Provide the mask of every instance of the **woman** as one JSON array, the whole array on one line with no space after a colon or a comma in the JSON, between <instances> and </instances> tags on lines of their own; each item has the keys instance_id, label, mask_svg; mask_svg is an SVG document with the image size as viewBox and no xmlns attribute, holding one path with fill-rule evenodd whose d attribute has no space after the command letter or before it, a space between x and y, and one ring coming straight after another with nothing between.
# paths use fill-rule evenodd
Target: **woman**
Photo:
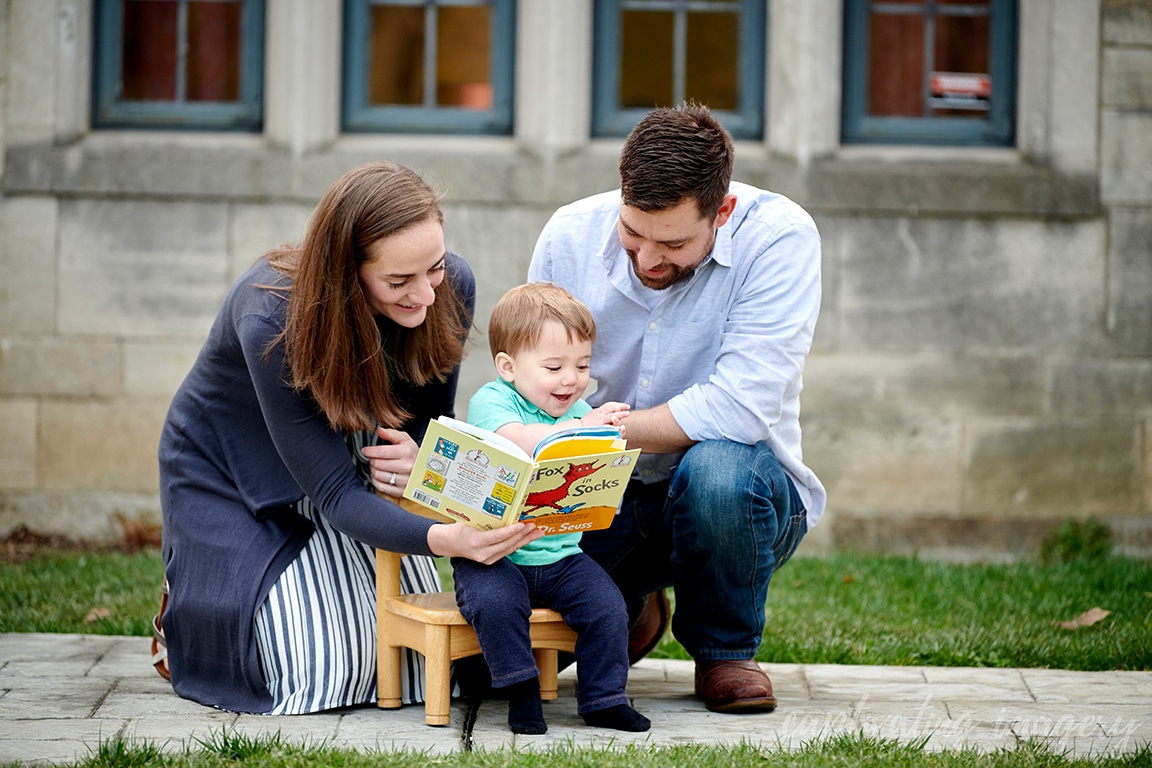
<instances>
[{"instance_id":1,"label":"woman","mask_svg":"<svg viewBox=\"0 0 1152 768\"><path fill-rule=\"evenodd\" d=\"M351 170L330 188L314 212L301 246L270 253L238 280L228 294L198 358L171 404L159 446L167 599L159 621L171 682L180 696L232 711L285 714L310 712L373 701L375 685L375 615L372 547L421 555L459 556L490 563L542 534L525 525L483 532L459 524L443 525L409 514L374 491L399 499L428 419L453 410L458 371L474 302L474 280L465 261L445 249L438 197L413 171L383 161ZM364 447L364 435L378 436L382 444ZM436 573L424 557L424 583Z\"/></svg>"}]
</instances>

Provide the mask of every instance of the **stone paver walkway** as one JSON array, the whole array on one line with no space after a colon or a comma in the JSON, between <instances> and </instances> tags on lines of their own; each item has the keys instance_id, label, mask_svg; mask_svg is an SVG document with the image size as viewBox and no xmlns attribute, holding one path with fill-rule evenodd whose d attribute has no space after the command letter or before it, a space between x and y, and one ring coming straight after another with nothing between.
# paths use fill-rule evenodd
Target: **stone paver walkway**
<instances>
[{"instance_id":1,"label":"stone paver walkway","mask_svg":"<svg viewBox=\"0 0 1152 768\"><path fill-rule=\"evenodd\" d=\"M468 741L462 738L466 706L454 703L451 726L426 727L420 706L387 711L366 707L316 715L273 717L227 713L180 699L150 666L148 638L83 635L0 634L0 765L21 761L27 764L73 762L90 754L101 742L121 735L179 749L220 733L222 729L250 735L279 732L285 740L369 750L410 748L438 755L466 749L539 748L557 744L609 744L760 743L769 748L796 748L808 741L841 733L861 733L905 741L925 740L929 749L971 747L986 751L1015 746L1020 740L1037 739L1076 756L1129 752L1152 741L1152 672L1071 672L1056 670L765 664L780 704L776 712L752 715L722 715L708 712L694 695L692 663L646 659L633 668L628 688L637 709L653 720L650 733L625 734L586 727L575 710L573 670L562 672L560 698L544 705L550 731L544 736L515 736L507 730L504 702L487 701L479 709Z\"/></svg>"}]
</instances>

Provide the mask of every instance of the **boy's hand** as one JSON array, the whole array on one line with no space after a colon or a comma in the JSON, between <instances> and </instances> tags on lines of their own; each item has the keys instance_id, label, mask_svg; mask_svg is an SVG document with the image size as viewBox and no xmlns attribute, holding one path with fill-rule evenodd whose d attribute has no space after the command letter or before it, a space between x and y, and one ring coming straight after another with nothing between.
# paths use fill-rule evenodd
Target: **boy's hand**
<instances>
[{"instance_id":1,"label":"boy's hand","mask_svg":"<svg viewBox=\"0 0 1152 768\"><path fill-rule=\"evenodd\" d=\"M581 424L587 426L593 426L608 425L620 427L622 436L624 436L624 428L623 421L629 414L629 405L625 403L613 402L606 402L579 419Z\"/></svg>"}]
</instances>

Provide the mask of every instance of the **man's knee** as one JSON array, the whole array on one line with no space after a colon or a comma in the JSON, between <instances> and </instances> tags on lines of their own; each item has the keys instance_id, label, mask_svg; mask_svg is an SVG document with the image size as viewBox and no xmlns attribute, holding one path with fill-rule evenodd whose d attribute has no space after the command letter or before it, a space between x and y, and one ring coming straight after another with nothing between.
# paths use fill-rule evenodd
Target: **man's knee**
<instances>
[{"instance_id":1,"label":"man's knee","mask_svg":"<svg viewBox=\"0 0 1152 768\"><path fill-rule=\"evenodd\" d=\"M674 475L670 489L670 497L682 495L690 499L722 506L726 503L738 503L754 494L762 494L764 483L770 484L781 471L779 462L771 448L764 442L752 445L719 440L710 440L695 444L684 454Z\"/></svg>"},{"instance_id":2,"label":"man's knee","mask_svg":"<svg viewBox=\"0 0 1152 768\"><path fill-rule=\"evenodd\" d=\"M771 448L764 442L752 446L724 441L706 441L695 445L688 451L673 477L669 493L669 509L673 528L691 532L692 536L716 546L753 531L758 541L771 545L777 541L793 516L801 512L794 489Z\"/></svg>"}]
</instances>

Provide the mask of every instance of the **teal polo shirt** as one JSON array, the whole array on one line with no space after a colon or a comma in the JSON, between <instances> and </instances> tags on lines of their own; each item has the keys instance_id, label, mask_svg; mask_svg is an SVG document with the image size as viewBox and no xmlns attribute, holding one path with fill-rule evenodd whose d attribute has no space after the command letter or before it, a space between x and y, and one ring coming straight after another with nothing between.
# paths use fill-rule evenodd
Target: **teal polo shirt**
<instances>
[{"instance_id":1,"label":"teal polo shirt","mask_svg":"<svg viewBox=\"0 0 1152 768\"><path fill-rule=\"evenodd\" d=\"M470 400L468 410L468 423L493 432L505 425L512 423L552 425L565 420L577 419L593 410L584 399L578 399L563 416L555 418L525 399L512 385L499 378L480 388ZM579 545L582 533L549 535L526 545L507 556L516 565L532 566L545 565L557 562L563 558L581 552Z\"/></svg>"}]
</instances>

